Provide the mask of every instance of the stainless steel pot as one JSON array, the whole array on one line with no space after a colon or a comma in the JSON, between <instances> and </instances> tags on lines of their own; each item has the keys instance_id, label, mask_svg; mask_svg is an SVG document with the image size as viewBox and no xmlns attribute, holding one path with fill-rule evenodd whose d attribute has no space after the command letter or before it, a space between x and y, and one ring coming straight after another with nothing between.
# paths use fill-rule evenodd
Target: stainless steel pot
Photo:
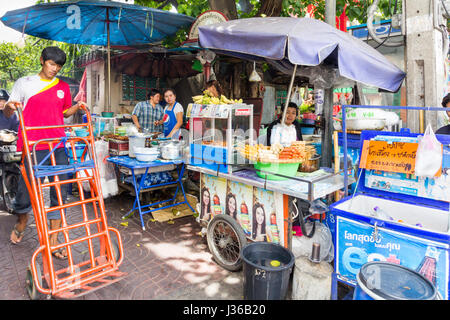
<instances>
[{"instance_id":1,"label":"stainless steel pot","mask_svg":"<svg viewBox=\"0 0 450 320\"><path fill-rule=\"evenodd\" d=\"M160 143L161 157L164 159L169 160L173 160L181 158L184 143L182 141L172 140L173 141L164 142Z\"/></svg>"}]
</instances>

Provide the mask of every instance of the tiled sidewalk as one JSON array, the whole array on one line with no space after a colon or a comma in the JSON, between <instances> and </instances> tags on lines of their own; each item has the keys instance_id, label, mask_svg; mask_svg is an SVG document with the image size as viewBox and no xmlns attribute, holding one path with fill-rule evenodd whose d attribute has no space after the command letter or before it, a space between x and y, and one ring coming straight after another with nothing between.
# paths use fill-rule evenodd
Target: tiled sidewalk
<instances>
[{"instance_id":1,"label":"tiled sidewalk","mask_svg":"<svg viewBox=\"0 0 450 320\"><path fill-rule=\"evenodd\" d=\"M231 273L218 266L213 260L207 246L206 239L197 234L201 229L193 216L185 217L173 220L174 224L150 222L151 216L145 217L147 231L142 231L137 215L127 220L129 226L122 226L121 216L131 208L133 197L123 194L104 201L107 209L108 225L119 230L123 242L125 259L119 270L128 273L127 277L116 283L78 298L90 300L103 299L117 300L178 299L198 300L215 299L242 299L242 272ZM10 233L15 222L15 217L3 211L0 205L0 300L29 299L25 287L26 270L32 254L39 244L33 214L30 217L24 238L19 245L14 245L9 242ZM69 219L78 219L81 210L71 209L67 215ZM85 254L85 248L75 248L76 254ZM56 263L63 264L67 262L59 261Z\"/></svg>"}]
</instances>

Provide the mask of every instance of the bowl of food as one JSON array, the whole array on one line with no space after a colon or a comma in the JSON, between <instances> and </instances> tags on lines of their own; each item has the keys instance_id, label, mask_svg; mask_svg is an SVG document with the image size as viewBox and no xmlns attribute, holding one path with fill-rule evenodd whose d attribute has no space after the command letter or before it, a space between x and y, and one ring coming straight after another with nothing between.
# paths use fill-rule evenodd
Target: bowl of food
<instances>
[{"instance_id":1,"label":"bowl of food","mask_svg":"<svg viewBox=\"0 0 450 320\"><path fill-rule=\"evenodd\" d=\"M79 129L74 129L75 135L78 137L85 137L89 135L89 131L85 128L77 128Z\"/></svg>"},{"instance_id":2,"label":"bowl of food","mask_svg":"<svg viewBox=\"0 0 450 320\"><path fill-rule=\"evenodd\" d=\"M134 149L134 153L138 161L149 162L154 161L158 158L159 154L159 152L158 148L151 148L135 147Z\"/></svg>"},{"instance_id":3,"label":"bowl of food","mask_svg":"<svg viewBox=\"0 0 450 320\"><path fill-rule=\"evenodd\" d=\"M104 111L101 113L102 117L108 118L112 118L114 114L114 112L106 112Z\"/></svg>"}]
</instances>

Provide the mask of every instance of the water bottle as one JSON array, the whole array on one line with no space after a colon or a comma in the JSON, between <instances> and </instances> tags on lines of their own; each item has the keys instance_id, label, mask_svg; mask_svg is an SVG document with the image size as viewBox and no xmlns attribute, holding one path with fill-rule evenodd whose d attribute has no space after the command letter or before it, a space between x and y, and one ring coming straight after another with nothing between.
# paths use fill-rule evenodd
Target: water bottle
<instances>
[{"instance_id":1,"label":"water bottle","mask_svg":"<svg viewBox=\"0 0 450 320\"><path fill-rule=\"evenodd\" d=\"M386 220L395 220L392 217L383 210L377 206L376 205L373 209L373 216L379 219Z\"/></svg>"}]
</instances>

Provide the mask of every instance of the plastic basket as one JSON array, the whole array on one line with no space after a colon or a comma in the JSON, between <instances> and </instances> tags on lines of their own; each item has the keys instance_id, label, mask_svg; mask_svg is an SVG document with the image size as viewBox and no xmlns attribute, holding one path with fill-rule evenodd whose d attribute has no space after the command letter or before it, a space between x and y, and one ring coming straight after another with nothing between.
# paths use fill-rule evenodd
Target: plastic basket
<instances>
[{"instance_id":1,"label":"plastic basket","mask_svg":"<svg viewBox=\"0 0 450 320\"><path fill-rule=\"evenodd\" d=\"M257 170L256 173L260 178L265 178L268 180L287 180L290 179L272 174L268 174L258 171L260 170L291 177L295 176L299 167L300 162L290 163L269 163L255 162L253 167Z\"/></svg>"}]
</instances>

